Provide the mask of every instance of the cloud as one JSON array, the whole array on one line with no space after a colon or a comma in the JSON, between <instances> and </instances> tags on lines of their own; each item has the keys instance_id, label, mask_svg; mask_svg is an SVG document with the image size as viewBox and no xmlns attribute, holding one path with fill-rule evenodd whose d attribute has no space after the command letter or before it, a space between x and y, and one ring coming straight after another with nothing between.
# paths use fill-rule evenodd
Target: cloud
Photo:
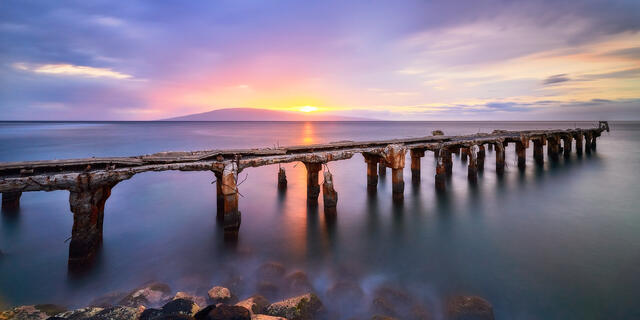
<instances>
[{"instance_id":1,"label":"cloud","mask_svg":"<svg viewBox=\"0 0 640 320\"><path fill-rule=\"evenodd\" d=\"M543 80L543 85L551 85L559 83L564 82L570 81L570 78L567 77L567 74L555 74L557 75L553 75Z\"/></svg>"},{"instance_id":2,"label":"cloud","mask_svg":"<svg viewBox=\"0 0 640 320\"><path fill-rule=\"evenodd\" d=\"M84 66L80 66L68 64L50 64L32 65L19 62L21 63L14 63L13 67L18 70L27 71L35 73L66 76L76 76L94 78L130 79L134 77L131 75L111 70L110 68L99 68Z\"/></svg>"}]
</instances>

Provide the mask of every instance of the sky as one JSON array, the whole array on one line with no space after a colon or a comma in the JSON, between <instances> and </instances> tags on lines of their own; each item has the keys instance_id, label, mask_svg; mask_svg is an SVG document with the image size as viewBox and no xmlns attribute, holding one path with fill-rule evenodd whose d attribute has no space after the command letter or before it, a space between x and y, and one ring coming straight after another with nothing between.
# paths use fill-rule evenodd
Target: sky
<instances>
[{"instance_id":1,"label":"sky","mask_svg":"<svg viewBox=\"0 0 640 320\"><path fill-rule=\"evenodd\" d=\"M640 120L640 0L574 1L401 1L266 0L170 1L60 1L4 0L0 2L0 120L154 120L223 108L246 107L293 111L299 110L392 120Z\"/></svg>"}]
</instances>

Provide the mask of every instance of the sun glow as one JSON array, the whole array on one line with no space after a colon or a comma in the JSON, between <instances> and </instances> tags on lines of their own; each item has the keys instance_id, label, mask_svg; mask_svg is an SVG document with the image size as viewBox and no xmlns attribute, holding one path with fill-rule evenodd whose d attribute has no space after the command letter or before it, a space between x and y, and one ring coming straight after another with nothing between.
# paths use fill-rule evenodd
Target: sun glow
<instances>
[{"instance_id":1,"label":"sun glow","mask_svg":"<svg viewBox=\"0 0 640 320\"><path fill-rule=\"evenodd\" d=\"M309 106L304 106L299 108L299 111L304 112L308 112L306 113L316 111L319 109L317 107Z\"/></svg>"}]
</instances>

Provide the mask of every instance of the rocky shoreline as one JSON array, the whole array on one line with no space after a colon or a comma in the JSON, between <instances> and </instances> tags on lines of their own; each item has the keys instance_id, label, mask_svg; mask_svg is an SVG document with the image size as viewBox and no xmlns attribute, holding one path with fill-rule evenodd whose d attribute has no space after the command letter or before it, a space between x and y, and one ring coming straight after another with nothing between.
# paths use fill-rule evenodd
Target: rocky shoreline
<instances>
[{"instance_id":1,"label":"rocky shoreline","mask_svg":"<svg viewBox=\"0 0 640 320\"><path fill-rule=\"evenodd\" d=\"M205 292L175 292L165 283L149 283L126 293L111 293L93 300L87 307L71 310L52 304L21 306L0 312L0 320L85 320L167 320L174 319L197 320L259 320L366 319L385 320L396 319L437 319L442 318L455 320L472 319L490 320L494 318L492 305L483 298L475 296L455 296L448 298L442 307L430 308L421 303L416 297L401 288L390 285L384 285L377 287L368 299L358 282L345 279L337 280L323 295L322 300L304 272L298 270L288 274L281 264L270 262L262 265L256 270L256 286L253 294L246 297L238 297L232 283L226 286L215 285ZM350 312L366 305L365 312ZM235 283L242 280L237 278Z\"/></svg>"}]
</instances>

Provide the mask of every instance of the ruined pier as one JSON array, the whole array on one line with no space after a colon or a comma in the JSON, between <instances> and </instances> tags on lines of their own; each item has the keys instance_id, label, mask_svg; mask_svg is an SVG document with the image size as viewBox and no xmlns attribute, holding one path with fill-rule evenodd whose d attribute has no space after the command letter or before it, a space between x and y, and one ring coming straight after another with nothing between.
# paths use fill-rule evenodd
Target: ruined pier
<instances>
[{"instance_id":1,"label":"ruined pier","mask_svg":"<svg viewBox=\"0 0 640 320\"><path fill-rule=\"evenodd\" d=\"M185 171L211 171L216 179L217 218L224 228L225 237L237 236L241 220L241 213L238 209L238 174L246 168L302 161L307 171L307 205L317 207L319 195L322 190L325 213L335 216L338 198L333 177L325 165L330 162L349 159L356 153L362 154L366 163L366 182L368 192L377 192L378 175L386 175L386 168L391 168L392 182L392 196L394 201L402 201L404 196L404 174L405 160L409 154L412 182L419 182L421 178L421 160L427 151L433 151L436 163L435 188L440 191L445 191L447 176L452 174L452 153L461 156L468 165L467 172L470 183L477 183L478 173L484 170L486 149L490 151L495 150L495 167L497 175L503 175L505 171L505 149L510 143L515 144L517 167L522 171L526 166L526 152L531 140L534 146L533 157L537 165L544 163L543 146L547 144L547 156L553 161L557 161L561 152L566 156L574 149L572 145L575 140L575 151L579 154L592 152L596 146L596 140L603 131L610 131L607 121L600 121L598 127L586 129L512 131L495 130L491 133L483 133L461 136L447 136L438 131L427 137L356 142L350 141L313 145L255 149L216 150L186 152L164 152L141 156L14 162L0 163L0 189L3 213L18 211L22 192L65 190L69 191L70 211L74 214L69 249L69 266L82 265L91 261L102 242L102 228L105 204L114 185L141 172L174 170ZM277 178L277 189L284 190L287 186L285 168L279 168ZM321 188L319 177L322 170L324 181Z\"/></svg>"}]
</instances>

